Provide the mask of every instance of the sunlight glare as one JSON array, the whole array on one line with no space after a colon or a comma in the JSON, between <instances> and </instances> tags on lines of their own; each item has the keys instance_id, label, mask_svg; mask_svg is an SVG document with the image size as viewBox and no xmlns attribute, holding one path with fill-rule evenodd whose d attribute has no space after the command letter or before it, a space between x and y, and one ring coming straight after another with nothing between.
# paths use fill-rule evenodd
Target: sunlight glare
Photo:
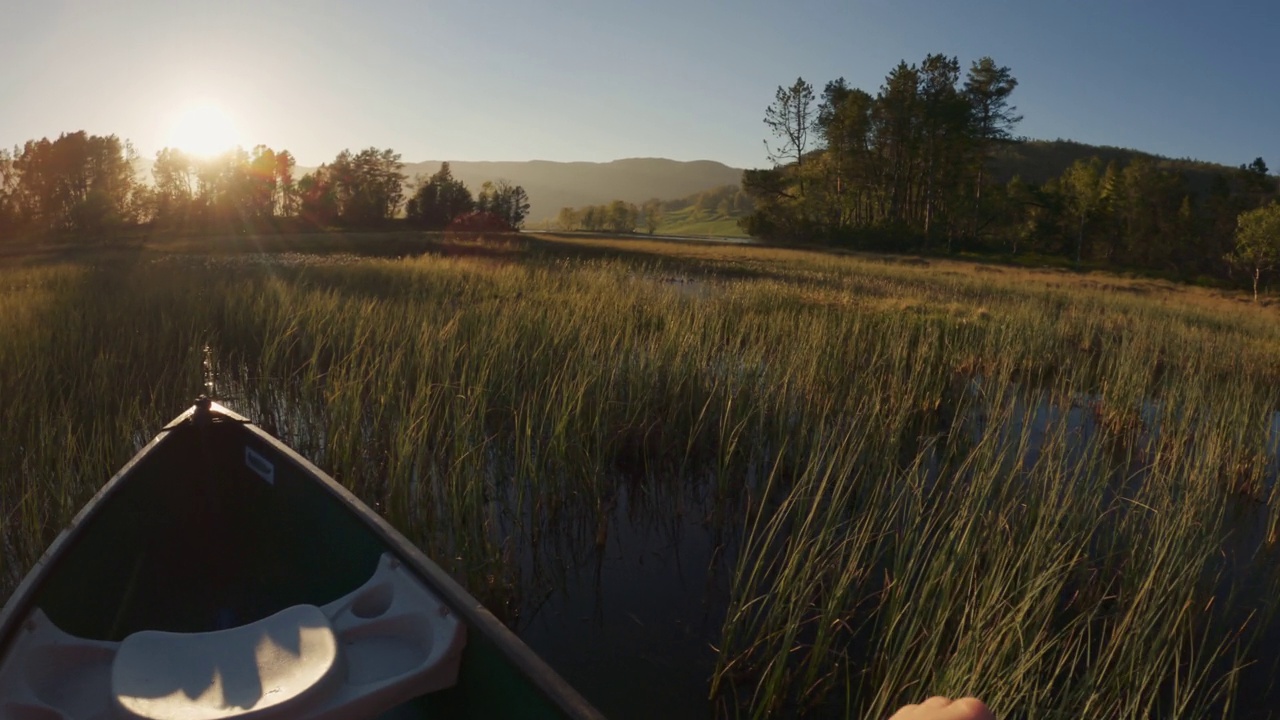
<instances>
[{"instance_id":1,"label":"sunlight glare","mask_svg":"<svg viewBox=\"0 0 1280 720\"><path fill-rule=\"evenodd\" d=\"M234 122L223 109L214 103L205 102L187 106L174 117L170 128L167 145L190 154L207 157L214 156L240 145L240 141Z\"/></svg>"}]
</instances>

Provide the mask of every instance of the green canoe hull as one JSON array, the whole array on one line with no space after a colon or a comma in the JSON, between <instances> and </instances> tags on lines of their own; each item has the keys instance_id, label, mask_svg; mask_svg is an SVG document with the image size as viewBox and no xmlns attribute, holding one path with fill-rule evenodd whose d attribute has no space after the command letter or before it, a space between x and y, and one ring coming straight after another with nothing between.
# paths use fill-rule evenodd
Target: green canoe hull
<instances>
[{"instance_id":1,"label":"green canoe hull","mask_svg":"<svg viewBox=\"0 0 1280 720\"><path fill-rule=\"evenodd\" d=\"M207 414L193 407L168 426L95 496L21 584L0 614L0 658L23 620L37 607L62 630L83 639L117 641L144 629L194 634L252 622L298 604L323 605L354 591L372 576L383 553L393 553L466 622L468 634L457 685L417 699L391 713L395 717L461 717L596 718L599 714L513 634L437 566L370 509L308 461L243 418L215 404Z\"/></svg>"}]
</instances>

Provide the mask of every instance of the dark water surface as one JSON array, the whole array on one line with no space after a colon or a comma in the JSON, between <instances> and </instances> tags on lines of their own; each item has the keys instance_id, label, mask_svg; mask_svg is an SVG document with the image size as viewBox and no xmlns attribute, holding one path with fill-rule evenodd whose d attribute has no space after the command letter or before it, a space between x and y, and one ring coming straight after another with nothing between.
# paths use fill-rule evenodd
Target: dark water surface
<instances>
[{"instance_id":1,"label":"dark water surface","mask_svg":"<svg viewBox=\"0 0 1280 720\"><path fill-rule=\"evenodd\" d=\"M731 579L746 525L745 511L717 496L712 478L618 479L610 491L604 524L585 516L571 537L544 538L542 542L522 542L518 552L522 578L535 578L530 587L520 587L506 618L520 637L609 718L708 718L743 714L708 695L729 597ZM1009 481L1018 482L1021 469L1036 464L1049 437L1065 431L1069 434L1068 453L1056 463L1079 464L1104 441L1104 431L1092 409L1099 398L1086 395L1052 402L1047 394L1021 390L1012 393L1012 411L994 428L991 411L983 402L984 384L979 377L968 384L969 402L942 427L934 428L935 438L976 442L993 432L1011 438L1028 435L1020 457L1010 457ZM1265 502L1243 498L1230 500L1221 554L1215 564L1220 580L1215 602L1230 602L1241 614L1224 619L1225 627L1247 621L1247 611L1272 605L1280 559L1265 543L1269 511ZM1268 620L1251 653L1259 660L1238 676L1237 717L1269 717L1280 700L1274 681L1280 660L1280 624ZM1106 492L1127 497L1143 484L1144 452L1158 445L1160 405L1152 400L1138 410L1142 428L1109 466L1119 469ZM295 414L283 438L314 449L324 447L313 420ZM1280 413L1272 413L1269 424L1266 492L1275 484L1280 439ZM927 462L932 483L945 483L943 463Z\"/></svg>"},{"instance_id":2,"label":"dark water surface","mask_svg":"<svg viewBox=\"0 0 1280 720\"><path fill-rule=\"evenodd\" d=\"M537 607L528 608L529 620L522 619L519 635L606 715L619 718L709 718L715 713L707 693L716 658L714 649L724 620L732 559L726 555L727 538L713 528L696 509L676 516L670 503L637 508L631 491L619 492L605 541L582 566L568 569L564 584Z\"/></svg>"}]
</instances>

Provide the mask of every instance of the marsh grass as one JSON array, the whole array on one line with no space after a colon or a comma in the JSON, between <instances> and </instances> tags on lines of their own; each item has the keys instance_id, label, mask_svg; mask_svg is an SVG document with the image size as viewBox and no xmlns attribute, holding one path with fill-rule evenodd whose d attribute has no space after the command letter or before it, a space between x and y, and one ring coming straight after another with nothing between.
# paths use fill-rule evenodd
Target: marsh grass
<instances>
[{"instance_id":1,"label":"marsh grass","mask_svg":"<svg viewBox=\"0 0 1280 720\"><path fill-rule=\"evenodd\" d=\"M732 569L708 692L748 715L852 712L872 718L927 694L980 693L1005 717L1161 717L1248 714L1264 706L1255 693L1278 658L1270 638L1277 586L1270 555L1279 534L1274 417L1280 380L1280 326L1275 313L1210 291L1068 273L772 248L548 237L474 248L431 238L338 238L210 248L197 241L0 271L0 576L6 591L110 473L210 381L224 400L317 461L418 543L515 628L574 563L588 562L616 531L619 503L697 519L728 538L722 558Z\"/></svg>"}]
</instances>

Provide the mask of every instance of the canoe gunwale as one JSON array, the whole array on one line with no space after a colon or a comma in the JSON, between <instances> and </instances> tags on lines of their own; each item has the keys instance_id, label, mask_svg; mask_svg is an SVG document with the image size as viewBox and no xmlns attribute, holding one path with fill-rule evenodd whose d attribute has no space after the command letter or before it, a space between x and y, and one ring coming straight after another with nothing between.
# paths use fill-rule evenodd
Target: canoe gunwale
<instances>
[{"instance_id":1,"label":"canoe gunwale","mask_svg":"<svg viewBox=\"0 0 1280 720\"><path fill-rule=\"evenodd\" d=\"M345 507L365 522L386 544L427 581L443 600L462 616L470 631L478 631L497 647L540 691L569 717L604 720L602 715L495 616L415 545L406 539L383 518L330 476L301 455L251 422L245 420L243 428L285 456L331 493L337 496ZM222 412L221 406L213 405L215 417Z\"/></svg>"},{"instance_id":2,"label":"canoe gunwale","mask_svg":"<svg viewBox=\"0 0 1280 720\"><path fill-rule=\"evenodd\" d=\"M114 475L99 490L81 509L58 535L23 578L0 610L0 649L8 647L17 629L17 619L26 617L38 588L43 584L48 574L56 565L55 560L80 539L80 528L97 514L108 498L115 493L122 483L170 434L175 424L170 423L136 454ZM188 410L182 417L188 417L194 410Z\"/></svg>"},{"instance_id":3,"label":"canoe gunwale","mask_svg":"<svg viewBox=\"0 0 1280 720\"><path fill-rule=\"evenodd\" d=\"M164 426L158 434L105 483L57 536L14 590L0 612L0 649L7 648L19 629L19 621L29 614L35 597L62 555L80 540L82 527L99 513L108 500L143 461L178 428L203 421L234 424L287 459L319 486L335 497L346 510L352 513L394 554L411 567L467 624L469 632L479 632L566 717L593 720L604 717L541 658L447 573L379 515L334 479L303 456L249 420L216 403L208 403L207 418L197 417L206 410L202 405L193 406Z\"/></svg>"}]
</instances>

